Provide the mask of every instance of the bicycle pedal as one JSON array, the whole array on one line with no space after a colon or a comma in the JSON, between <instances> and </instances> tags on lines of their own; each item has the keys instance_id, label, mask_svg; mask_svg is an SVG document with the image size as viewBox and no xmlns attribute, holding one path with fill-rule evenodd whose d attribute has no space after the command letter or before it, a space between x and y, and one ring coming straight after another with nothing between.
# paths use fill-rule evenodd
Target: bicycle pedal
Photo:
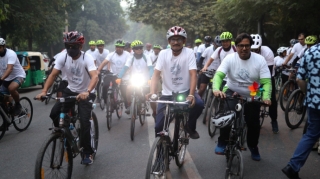
<instances>
[{"instance_id":1,"label":"bicycle pedal","mask_svg":"<svg viewBox=\"0 0 320 179\"><path fill-rule=\"evenodd\" d=\"M243 151L247 151L247 148L243 147L241 147L240 150Z\"/></svg>"}]
</instances>

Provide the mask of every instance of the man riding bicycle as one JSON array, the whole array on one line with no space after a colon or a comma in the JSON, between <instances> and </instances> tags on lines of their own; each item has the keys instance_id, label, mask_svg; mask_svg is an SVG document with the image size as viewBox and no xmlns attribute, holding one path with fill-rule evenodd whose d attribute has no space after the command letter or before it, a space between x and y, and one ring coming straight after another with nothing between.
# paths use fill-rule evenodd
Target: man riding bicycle
<instances>
[{"instance_id":1,"label":"man riding bicycle","mask_svg":"<svg viewBox=\"0 0 320 179\"><path fill-rule=\"evenodd\" d=\"M21 112L21 107L19 94L17 90L22 84L23 83L25 78L26 78L26 74L20 63L18 58L16 54L13 50L9 49L6 48L6 43L4 39L0 37L0 87L0 91L3 93L10 93L15 102L15 106L14 109L15 115L19 115Z\"/></svg>"},{"instance_id":2,"label":"man riding bicycle","mask_svg":"<svg viewBox=\"0 0 320 179\"><path fill-rule=\"evenodd\" d=\"M82 127L80 136L82 136L82 144L84 157L81 164L92 164L93 162L92 155L93 151L91 147L91 142L90 129L91 125L90 121L92 108L92 103L95 98L94 89L96 85L98 80L98 76L94 62L92 56L81 51L85 40L82 34L76 31L72 31L64 34L64 41L65 47L67 51L66 55L59 55L55 62L55 66L48 78L41 93L35 97L39 100L42 96L46 96L47 92L49 88L53 83L57 75L59 75L60 71L63 69L67 78L68 84L67 88L63 92L63 97L72 96L76 95L78 100L80 121ZM61 103L57 102L53 107L50 114L50 118L53 120L54 126L59 127L59 116L61 108ZM66 111L75 104L66 102L65 105Z\"/></svg>"},{"instance_id":3,"label":"man riding bicycle","mask_svg":"<svg viewBox=\"0 0 320 179\"><path fill-rule=\"evenodd\" d=\"M203 102L198 94L195 92L197 79L197 71L196 60L194 56L193 50L182 46L186 43L187 34L183 27L175 26L170 28L167 32L167 40L171 47L170 49L166 49L161 51L158 57L158 59L151 82L151 94L156 94L157 86L161 74L163 82L162 85L162 93L161 100L172 100L172 93L174 92L185 93L187 97L185 99L191 102L189 114L189 118L188 125L184 127L192 139L198 139L199 135L196 129L196 122L198 118L201 114L204 106ZM155 130L156 135L163 129L164 121L164 116L165 104L159 103L157 108Z\"/></svg>"}]
</instances>

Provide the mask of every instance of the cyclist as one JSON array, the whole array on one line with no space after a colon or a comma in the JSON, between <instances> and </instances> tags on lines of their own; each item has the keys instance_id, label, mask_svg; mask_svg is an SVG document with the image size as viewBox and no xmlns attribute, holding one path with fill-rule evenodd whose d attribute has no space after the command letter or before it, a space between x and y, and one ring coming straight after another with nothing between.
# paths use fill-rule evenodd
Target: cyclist
<instances>
[{"instance_id":1,"label":"cyclist","mask_svg":"<svg viewBox=\"0 0 320 179\"><path fill-rule=\"evenodd\" d=\"M290 52L291 53L286 55L288 55L288 57L283 64L283 65L287 65L289 61L294 60L301 51L306 47L305 40L305 35L304 33L300 33L298 36L299 43L297 43L295 44Z\"/></svg>"},{"instance_id":2,"label":"cyclist","mask_svg":"<svg viewBox=\"0 0 320 179\"><path fill-rule=\"evenodd\" d=\"M89 44L90 48L85 52L88 54L92 55L93 58L96 59L95 56L98 50L96 48L96 42L92 40L88 42L90 43Z\"/></svg>"},{"instance_id":3,"label":"cyclist","mask_svg":"<svg viewBox=\"0 0 320 179\"><path fill-rule=\"evenodd\" d=\"M293 47L297 42L298 44L298 40L294 39L292 39L290 41L289 40L290 46L287 51L287 54L290 54ZM293 58L294 58L294 57L293 56Z\"/></svg>"},{"instance_id":4,"label":"cyclist","mask_svg":"<svg viewBox=\"0 0 320 179\"><path fill-rule=\"evenodd\" d=\"M97 40L96 44L98 49L94 54L94 55L96 59L96 66L99 67L101 63L102 63L109 53L109 50L105 49L104 48L105 42L102 40ZM100 95L99 86L100 88L101 76L99 73L99 79L98 83L96 87L97 91L97 96L100 96L99 93ZM103 69L103 70L107 70L108 68L106 65ZM98 103L100 102L99 100L101 99L97 98L96 102Z\"/></svg>"},{"instance_id":5,"label":"cyclist","mask_svg":"<svg viewBox=\"0 0 320 179\"><path fill-rule=\"evenodd\" d=\"M284 63L286 57L287 57L286 53L287 55L287 49L289 48L285 47L280 47L277 49L278 57L277 55L274 59L274 66L277 68L281 68L283 63ZM282 70L281 78L282 80L282 85L287 81L288 81L289 76L289 72L288 72L284 70Z\"/></svg>"},{"instance_id":6,"label":"cyclist","mask_svg":"<svg viewBox=\"0 0 320 179\"><path fill-rule=\"evenodd\" d=\"M317 37L314 35L310 35L312 36L307 36L305 39L305 41L306 47L301 50L296 59L292 62L292 66L296 67L297 69L300 65L300 60L303 56L307 49L308 49L312 46L316 44L317 40Z\"/></svg>"},{"instance_id":7,"label":"cyclist","mask_svg":"<svg viewBox=\"0 0 320 179\"><path fill-rule=\"evenodd\" d=\"M272 103L271 104L269 107L269 115L271 119L272 130L274 134L277 134L279 132L277 118L277 107L276 92L274 76L273 70L274 66L274 55L272 51L269 47L265 46L262 46L262 39L260 35L258 34L251 34L254 44L251 47L251 51L256 53L259 54L264 57L267 63L271 76L272 87L271 100Z\"/></svg>"},{"instance_id":8,"label":"cyclist","mask_svg":"<svg viewBox=\"0 0 320 179\"><path fill-rule=\"evenodd\" d=\"M130 42L126 42L124 49L126 51L130 53L131 54L133 54L133 52L131 48L131 43Z\"/></svg>"},{"instance_id":9,"label":"cyclist","mask_svg":"<svg viewBox=\"0 0 320 179\"><path fill-rule=\"evenodd\" d=\"M187 35L186 31L182 27L176 26L170 28L167 32L167 38L168 42L171 46L171 49L165 49L160 52L153 76L151 82L151 94L156 94L157 84L160 78L160 73L163 79L162 88L162 95L160 99L165 100L172 100L172 92L176 91L177 92L184 93L187 95L186 100L191 101L191 108L189 112L189 118L188 125L184 127L192 139L198 139L199 135L196 129L196 122L198 118L201 114L204 107L203 102L200 97L195 91L196 87L197 75L196 68L196 61L192 50L182 46L186 43ZM156 117L155 132L156 136L163 128L164 122L164 116L165 104L158 104Z\"/></svg>"},{"instance_id":10,"label":"cyclist","mask_svg":"<svg viewBox=\"0 0 320 179\"><path fill-rule=\"evenodd\" d=\"M197 54L198 47L201 45L202 41L201 39L196 39L194 43L195 43L194 49L193 47L195 58Z\"/></svg>"},{"instance_id":11,"label":"cyclist","mask_svg":"<svg viewBox=\"0 0 320 179\"><path fill-rule=\"evenodd\" d=\"M116 49L115 52L111 52L106 58L100 65L98 68L98 75L102 69L108 64L110 64L110 72L114 74L119 74L119 73L125 65L127 59L131 56L129 52L125 51L124 50L125 45L124 41L120 39L116 41L115 46ZM105 91L102 91L103 99L106 99L107 89L109 88L110 82L111 80L113 84L117 84L116 83L115 81L117 77L107 76L104 79L103 90ZM125 94L125 89L121 89L122 94ZM126 99L124 95L124 99L126 102ZM127 103L125 102L126 107L127 107Z\"/></svg>"},{"instance_id":12,"label":"cyclist","mask_svg":"<svg viewBox=\"0 0 320 179\"><path fill-rule=\"evenodd\" d=\"M154 54L152 54L151 59L153 67L155 67L158 59L158 56L160 52L162 49L163 48L159 45L154 45L153 48ZM156 104L154 103L150 103L150 105L153 111L153 114L152 115L155 120L156 114ZM158 86L157 91L158 92L162 91L161 90L161 80L159 80L158 83L157 88Z\"/></svg>"},{"instance_id":13,"label":"cyclist","mask_svg":"<svg viewBox=\"0 0 320 179\"><path fill-rule=\"evenodd\" d=\"M152 62L149 56L150 55L145 55L143 52L143 44L140 40L136 40L131 43L131 48L132 48L134 52L133 56L130 56L127 60L124 67L123 67L121 72L120 72L117 77L121 79L128 69L129 68L131 67L130 76L134 74L142 74L145 80L149 80L151 77L153 73L153 69ZM125 113L130 114L131 96L131 85L128 85L127 88L126 93L126 97L128 101L128 106L126 110L125 109Z\"/></svg>"},{"instance_id":14,"label":"cyclist","mask_svg":"<svg viewBox=\"0 0 320 179\"><path fill-rule=\"evenodd\" d=\"M250 92L248 88L254 82L258 82L263 85L264 92L262 97L265 104L270 105L271 103L270 99L271 93L271 76L265 59L260 54L250 52L251 47L254 43L251 36L245 33L243 33L236 36L235 43L237 47L237 53L233 53L226 56L217 70L214 77L213 92L216 97L226 98L226 95L233 95L238 94L244 97L250 97ZM258 148L258 143L260 132L260 124L259 120L260 110L260 106L253 103L247 103L244 110L245 120L248 128L247 135L247 145L251 152L251 158L257 161L261 160ZM227 144L229 137L231 126L220 129L220 136L218 139L218 143L215 149L215 153L219 155L224 155L224 150ZM227 84L224 88L223 92L219 90L226 73L228 75ZM230 110L234 110L235 108L236 102L232 100L228 105L223 105Z\"/></svg>"},{"instance_id":15,"label":"cyclist","mask_svg":"<svg viewBox=\"0 0 320 179\"><path fill-rule=\"evenodd\" d=\"M0 91L3 93L10 93L15 103L14 111L15 115L19 115L22 111L21 107L19 94L17 90L22 84L23 83L25 78L26 78L26 74L20 63L18 58L16 54L13 50L6 48L6 41L2 38L0 38L0 87Z\"/></svg>"},{"instance_id":16,"label":"cyclist","mask_svg":"<svg viewBox=\"0 0 320 179\"><path fill-rule=\"evenodd\" d=\"M41 96L46 96L47 92L49 88L53 83L56 77L62 69L66 73L68 84L67 88L63 92L64 97L77 95L77 99L79 100L79 113L81 125L82 129L81 130L83 152L84 156L82 162L82 164L88 165L93 163L92 155L93 151L91 147L91 142L90 129L91 125L90 121L92 108L92 103L95 99L95 95L93 91L98 81L98 76L94 60L91 55L85 53L81 51L85 40L82 33L76 31L72 31L64 34L64 41L65 47L67 51L66 55L59 55L56 60L54 69L48 78L41 93L36 96L37 100L41 98ZM59 123L59 117L61 106L60 102L57 102L53 107L50 114L50 118L53 120L54 126L58 127ZM69 103L65 103L67 111L73 104Z\"/></svg>"},{"instance_id":17,"label":"cyclist","mask_svg":"<svg viewBox=\"0 0 320 179\"><path fill-rule=\"evenodd\" d=\"M204 39L205 43L200 45L199 46L197 50L197 64L200 65L202 64L199 64L199 61L201 57L201 55L207 47L212 46L212 37L210 36L205 36Z\"/></svg>"},{"instance_id":18,"label":"cyclist","mask_svg":"<svg viewBox=\"0 0 320 179\"><path fill-rule=\"evenodd\" d=\"M152 49L152 44L148 43L146 43L146 50L144 50L144 54L151 56L154 52Z\"/></svg>"},{"instance_id":19,"label":"cyclist","mask_svg":"<svg viewBox=\"0 0 320 179\"><path fill-rule=\"evenodd\" d=\"M317 45L313 46L308 50L306 52L302 58L300 66L297 73L297 81L298 85L303 92L306 93L305 102L307 109L308 128L307 128L306 132L301 139L292 157L285 168L282 169L282 171L288 178L293 179L299 179L299 172L305 163L314 145L320 136L320 124L319 97L319 93L318 93L320 85L319 84L320 79L319 74L319 65L320 44L318 43Z\"/></svg>"},{"instance_id":20,"label":"cyclist","mask_svg":"<svg viewBox=\"0 0 320 179\"><path fill-rule=\"evenodd\" d=\"M217 35L214 39L214 43L215 49L216 49L221 46L221 44L220 35Z\"/></svg>"},{"instance_id":21,"label":"cyclist","mask_svg":"<svg viewBox=\"0 0 320 179\"><path fill-rule=\"evenodd\" d=\"M66 72L63 71L66 69L61 69L61 80L57 89L57 97L62 97L62 93L64 89L68 86L68 80L67 82ZM54 68L55 64L55 59L59 58L60 54L61 55L64 57L66 56L67 52L65 49L63 51L57 54L53 57L54 61L52 65L52 69L51 70Z\"/></svg>"},{"instance_id":22,"label":"cyclist","mask_svg":"<svg viewBox=\"0 0 320 179\"><path fill-rule=\"evenodd\" d=\"M217 64L220 64L223 59L229 54L236 52L236 47L232 45L231 44L232 39L233 37L231 33L226 31L227 32L222 32L220 36L220 39L222 46L217 48L211 56L211 57L206 63L202 69L202 71L206 71L213 61L215 61L215 65L214 66ZM226 77L223 82L222 87L224 86L226 82Z\"/></svg>"}]
</instances>

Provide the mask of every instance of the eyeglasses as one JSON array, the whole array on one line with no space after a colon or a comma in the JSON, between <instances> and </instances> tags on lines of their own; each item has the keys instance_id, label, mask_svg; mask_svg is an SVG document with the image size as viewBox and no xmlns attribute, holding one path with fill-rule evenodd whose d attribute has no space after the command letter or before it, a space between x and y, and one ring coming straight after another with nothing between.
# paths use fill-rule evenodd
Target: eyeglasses
<instances>
[{"instance_id":1,"label":"eyeglasses","mask_svg":"<svg viewBox=\"0 0 320 179\"><path fill-rule=\"evenodd\" d=\"M133 50L142 50L144 48L142 47L134 47Z\"/></svg>"},{"instance_id":2,"label":"eyeglasses","mask_svg":"<svg viewBox=\"0 0 320 179\"><path fill-rule=\"evenodd\" d=\"M238 48L243 49L245 47L247 49L251 48L251 45L249 44L238 44L237 46Z\"/></svg>"},{"instance_id":3,"label":"eyeglasses","mask_svg":"<svg viewBox=\"0 0 320 179\"><path fill-rule=\"evenodd\" d=\"M180 39L169 39L169 42L172 43L176 42L179 43L183 42L183 39L179 38Z\"/></svg>"},{"instance_id":4,"label":"eyeglasses","mask_svg":"<svg viewBox=\"0 0 320 179\"><path fill-rule=\"evenodd\" d=\"M79 49L80 45L76 44L65 44L65 48L68 49Z\"/></svg>"}]
</instances>

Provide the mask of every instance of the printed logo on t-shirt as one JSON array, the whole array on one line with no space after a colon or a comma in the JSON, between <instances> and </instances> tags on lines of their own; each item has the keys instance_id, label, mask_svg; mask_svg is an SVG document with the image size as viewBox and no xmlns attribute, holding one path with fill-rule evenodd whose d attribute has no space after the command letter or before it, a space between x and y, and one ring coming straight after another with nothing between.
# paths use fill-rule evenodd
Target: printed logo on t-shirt
<instances>
[{"instance_id":1,"label":"printed logo on t-shirt","mask_svg":"<svg viewBox=\"0 0 320 179\"><path fill-rule=\"evenodd\" d=\"M247 81L249 78L249 73L246 69L242 69L238 72L238 76L242 79Z\"/></svg>"},{"instance_id":2,"label":"printed logo on t-shirt","mask_svg":"<svg viewBox=\"0 0 320 179\"><path fill-rule=\"evenodd\" d=\"M181 71L181 67L178 63L174 63L174 64L170 69L171 74L174 75L178 75Z\"/></svg>"}]
</instances>

